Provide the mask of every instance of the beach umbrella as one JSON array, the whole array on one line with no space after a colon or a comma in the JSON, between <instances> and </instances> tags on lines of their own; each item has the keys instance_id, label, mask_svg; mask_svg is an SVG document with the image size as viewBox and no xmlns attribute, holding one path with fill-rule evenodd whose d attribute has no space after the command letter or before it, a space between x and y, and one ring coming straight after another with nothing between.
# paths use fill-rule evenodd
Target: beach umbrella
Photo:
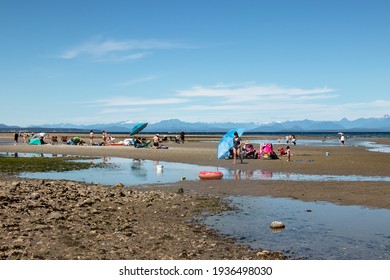
<instances>
[{"instance_id":1,"label":"beach umbrella","mask_svg":"<svg viewBox=\"0 0 390 280\"><path fill-rule=\"evenodd\" d=\"M35 135L30 138L32 139L40 139L41 137L45 137L46 133L41 133L43 132L35 134L33 134Z\"/></svg>"},{"instance_id":2,"label":"beach umbrella","mask_svg":"<svg viewBox=\"0 0 390 280\"><path fill-rule=\"evenodd\" d=\"M133 135L138 133L144 129L148 124L149 123L140 123L136 125L135 125L132 130L131 129L130 135Z\"/></svg>"},{"instance_id":3,"label":"beach umbrella","mask_svg":"<svg viewBox=\"0 0 390 280\"><path fill-rule=\"evenodd\" d=\"M237 132L240 137L244 132L246 130L243 128L239 128L237 129L233 129L227 132L221 139L218 144L217 151L217 155L218 159L221 159L226 158L227 154L228 156L229 151L233 146L233 144L234 132L238 131Z\"/></svg>"}]
</instances>

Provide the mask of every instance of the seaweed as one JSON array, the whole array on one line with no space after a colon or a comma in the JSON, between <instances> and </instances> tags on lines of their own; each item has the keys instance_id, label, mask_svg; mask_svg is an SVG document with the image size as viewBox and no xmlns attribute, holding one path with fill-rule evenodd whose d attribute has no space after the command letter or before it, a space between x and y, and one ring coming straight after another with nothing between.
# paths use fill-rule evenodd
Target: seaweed
<instances>
[{"instance_id":1,"label":"seaweed","mask_svg":"<svg viewBox=\"0 0 390 280\"><path fill-rule=\"evenodd\" d=\"M0 157L0 172L11 174L17 174L23 172L58 172L75 170L88 169L92 167L102 167L102 166L89 161L87 162L76 161L76 159L79 160L79 158L62 157L52 157L54 158L46 157Z\"/></svg>"}]
</instances>

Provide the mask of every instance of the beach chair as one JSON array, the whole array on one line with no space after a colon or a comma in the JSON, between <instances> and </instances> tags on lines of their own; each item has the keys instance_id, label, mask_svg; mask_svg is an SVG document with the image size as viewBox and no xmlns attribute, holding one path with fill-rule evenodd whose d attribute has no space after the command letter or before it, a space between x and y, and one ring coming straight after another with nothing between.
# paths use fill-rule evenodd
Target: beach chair
<instances>
[{"instance_id":1,"label":"beach chair","mask_svg":"<svg viewBox=\"0 0 390 280\"><path fill-rule=\"evenodd\" d=\"M133 144L135 148L149 148L151 145L151 141L146 141L146 139L141 139L143 140L137 139L133 141Z\"/></svg>"},{"instance_id":2,"label":"beach chair","mask_svg":"<svg viewBox=\"0 0 390 280\"><path fill-rule=\"evenodd\" d=\"M257 158L257 154L255 149L254 148L252 144L248 143L246 143L243 148L243 157L247 159L253 159Z\"/></svg>"}]
</instances>

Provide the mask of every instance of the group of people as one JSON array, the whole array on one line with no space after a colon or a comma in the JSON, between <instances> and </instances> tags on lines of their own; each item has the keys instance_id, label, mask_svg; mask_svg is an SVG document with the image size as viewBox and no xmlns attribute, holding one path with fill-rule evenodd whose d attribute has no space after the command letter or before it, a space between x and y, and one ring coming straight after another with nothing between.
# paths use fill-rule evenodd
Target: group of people
<instances>
[{"instance_id":1,"label":"group of people","mask_svg":"<svg viewBox=\"0 0 390 280\"><path fill-rule=\"evenodd\" d=\"M242 154L241 152L244 147L242 139L239 135L238 132L234 132L233 143L232 152L233 150L233 164L236 164L238 158L240 158L241 164L242 162ZM287 161L290 161L291 159L291 151L290 146L287 146L285 150L284 148L279 149L280 155L282 156L286 155L287 157ZM293 141L294 145L296 145L296 140L295 136L291 139L295 139L295 141Z\"/></svg>"},{"instance_id":2,"label":"group of people","mask_svg":"<svg viewBox=\"0 0 390 280\"><path fill-rule=\"evenodd\" d=\"M295 135L287 135L286 138L286 143L289 144L291 142L295 147L296 143L296 139Z\"/></svg>"},{"instance_id":3,"label":"group of people","mask_svg":"<svg viewBox=\"0 0 390 280\"><path fill-rule=\"evenodd\" d=\"M23 138L23 143L27 144L30 136L31 135L26 132L23 133L23 134L20 132L15 132L14 135L14 141L15 145L19 143L19 137L22 136ZM34 135L34 132L32 132L32 135Z\"/></svg>"},{"instance_id":4,"label":"group of people","mask_svg":"<svg viewBox=\"0 0 390 280\"><path fill-rule=\"evenodd\" d=\"M165 134L162 138L159 134L155 134L152 139L153 146L151 147L155 149L164 148L164 146L161 146L160 143L161 143L168 140L168 138ZM185 135L184 131L181 131L181 133L173 138L171 136L170 140L175 142L184 144L185 142Z\"/></svg>"},{"instance_id":5,"label":"group of people","mask_svg":"<svg viewBox=\"0 0 390 280\"><path fill-rule=\"evenodd\" d=\"M14 143L16 146L19 142L19 139L21 135L23 138L23 142L24 144L28 144L30 140L30 134L26 132L23 132L23 134L20 132L15 132L14 135ZM41 137L39 137L41 144L46 144L42 135ZM31 138L33 138L35 134L34 132L31 132ZM47 136L48 138L48 135Z\"/></svg>"},{"instance_id":6,"label":"group of people","mask_svg":"<svg viewBox=\"0 0 390 280\"><path fill-rule=\"evenodd\" d=\"M115 140L110 133L107 133L104 129L102 132L101 138L102 136L102 141L97 145L101 146L105 146L110 143L114 141ZM95 136L93 130L90 130L89 137L89 143L91 146L96 144L94 142Z\"/></svg>"}]
</instances>

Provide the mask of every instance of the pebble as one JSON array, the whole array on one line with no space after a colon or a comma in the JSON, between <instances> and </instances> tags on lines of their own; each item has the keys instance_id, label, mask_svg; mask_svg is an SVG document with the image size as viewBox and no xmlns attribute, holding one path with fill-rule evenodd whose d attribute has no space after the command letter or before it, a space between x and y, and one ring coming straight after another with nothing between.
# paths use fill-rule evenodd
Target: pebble
<instances>
[{"instance_id":1,"label":"pebble","mask_svg":"<svg viewBox=\"0 0 390 280\"><path fill-rule=\"evenodd\" d=\"M273 221L270 225L271 228L274 229L278 229L285 228L285 224L283 222L277 221Z\"/></svg>"},{"instance_id":2,"label":"pebble","mask_svg":"<svg viewBox=\"0 0 390 280\"><path fill-rule=\"evenodd\" d=\"M35 200L40 198L41 196L39 193L35 192L31 194L30 197L30 198Z\"/></svg>"}]
</instances>

